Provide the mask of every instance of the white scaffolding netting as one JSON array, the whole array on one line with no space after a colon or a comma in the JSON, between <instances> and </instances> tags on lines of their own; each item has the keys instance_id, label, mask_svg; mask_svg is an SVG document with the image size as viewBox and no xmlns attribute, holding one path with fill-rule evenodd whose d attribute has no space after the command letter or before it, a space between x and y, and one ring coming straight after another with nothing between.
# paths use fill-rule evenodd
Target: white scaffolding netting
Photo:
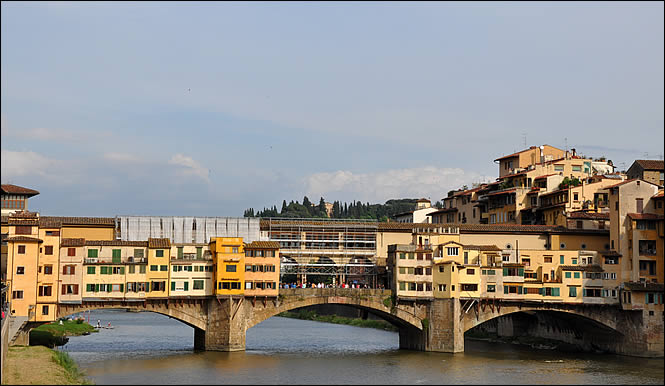
<instances>
[{"instance_id":1,"label":"white scaffolding netting","mask_svg":"<svg viewBox=\"0 0 665 386\"><path fill-rule=\"evenodd\" d=\"M260 241L260 218L206 217L139 216L138 216L116 216L119 227L120 241L144 241L150 238L169 238L173 244L208 243L211 237L242 237L244 242Z\"/></svg>"}]
</instances>

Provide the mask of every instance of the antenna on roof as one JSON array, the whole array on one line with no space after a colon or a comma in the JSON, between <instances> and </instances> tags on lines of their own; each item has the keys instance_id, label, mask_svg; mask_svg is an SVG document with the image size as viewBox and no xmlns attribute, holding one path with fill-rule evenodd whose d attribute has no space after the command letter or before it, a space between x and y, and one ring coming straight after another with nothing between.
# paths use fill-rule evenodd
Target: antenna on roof
<instances>
[{"instance_id":1,"label":"antenna on roof","mask_svg":"<svg viewBox=\"0 0 665 386\"><path fill-rule=\"evenodd\" d=\"M527 146L527 135L526 133L522 133L523 138L524 142L524 148L528 147Z\"/></svg>"},{"instance_id":2,"label":"antenna on roof","mask_svg":"<svg viewBox=\"0 0 665 386\"><path fill-rule=\"evenodd\" d=\"M568 151L567 142L567 137L565 137L564 140L565 145L565 149L566 153Z\"/></svg>"}]
</instances>

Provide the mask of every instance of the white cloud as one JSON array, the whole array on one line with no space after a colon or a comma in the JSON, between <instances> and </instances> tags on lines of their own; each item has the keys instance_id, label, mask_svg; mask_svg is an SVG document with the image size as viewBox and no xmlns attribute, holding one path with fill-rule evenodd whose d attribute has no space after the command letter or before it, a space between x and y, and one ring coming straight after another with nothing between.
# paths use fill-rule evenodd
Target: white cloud
<instances>
[{"instance_id":1,"label":"white cloud","mask_svg":"<svg viewBox=\"0 0 665 386\"><path fill-rule=\"evenodd\" d=\"M192 159L192 158L179 153L176 153L168 162L169 164L178 166L178 172L182 175L186 176L191 175L196 176L201 178L209 184L209 169L204 168L197 162Z\"/></svg>"},{"instance_id":2,"label":"white cloud","mask_svg":"<svg viewBox=\"0 0 665 386\"><path fill-rule=\"evenodd\" d=\"M417 198L424 197L436 201L444 197L449 190L460 188L464 185L471 186L473 182L487 181L487 177L458 168L439 168L431 166L417 168L395 169L375 173L355 174L353 172L340 170L332 173L315 173L305 178L305 189L309 197L317 197L322 196L329 200L353 200L368 201L372 203L384 202L389 199L396 198Z\"/></svg>"},{"instance_id":3,"label":"white cloud","mask_svg":"<svg viewBox=\"0 0 665 386\"><path fill-rule=\"evenodd\" d=\"M110 132L98 130L76 130L40 127L36 128L29 128L17 129L8 127L4 118L2 126L2 135L17 138L41 141L58 142L85 142L102 139L107 139L111 136Z\"/></svg>"},{"instance_id":4,"label":"white cloud","mask_svg":"<svg viewBox=\"0 0 665 386\"><path fill-rule=\"evenodd\" d=\"M2 149L1 152L1 171L3 182L13 178L34 175L45 177L49 176L49 170L53 170L59 161L50 159L32 151L11 151Z\"/></svg>"},{"instance_id":5,"label":"white cloud","mask_svg":"<svg viewBox=\"0 0 665 386\"><path fill-rule=\"evenodd\" d=\"M104 154L103 157L105 159L112 162L139 162L142 160L134 154L124 153L109 152Z\"/></svg>"}]
</instances>

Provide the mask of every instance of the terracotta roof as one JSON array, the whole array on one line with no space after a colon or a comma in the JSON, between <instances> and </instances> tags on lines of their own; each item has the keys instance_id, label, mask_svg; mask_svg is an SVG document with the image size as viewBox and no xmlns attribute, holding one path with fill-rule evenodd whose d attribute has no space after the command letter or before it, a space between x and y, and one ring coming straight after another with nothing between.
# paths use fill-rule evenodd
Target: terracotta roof
<instances>
[{"instance_id":1,"label":"terracotta roof","mask_svg":"<svg viewBox=\"0 0 665 386\"><path fill-rule=\"evenodd\" d=\"M489 193L486 195L488 196L504 194L508 193L512 193L516 191L516 190L514 187L513 189L503 190L495 192Z\"/></svg>"},{"instance_id":2,"label":"terracotta roof","mask_svg":"<svg viewBox=\"0 0 665 386\"><path fill-rule=\"evenodd\" d=\"M540 195L541 197L546 196L553 195L558 193L567 192L570 190L570 186L569 188L559 189L549 192L543 193Z\"/></svg>"},{"instance_id":3,"label":"terracotta roof","mask_svg":"<svg viewBox=\"0 0 665 386\"><path fill-rule=\"evenodd\" d=\"M148 238L148 247L151 248L170 248L170 239L166 238Z\"/></svg>"},{"instance_id":4,"label":"terracotta roof","mask_svg":"<svg viewBox=\"0 0 665 386\"><path fill-rule=\"evenodd\" d=\"M466 233L481 232L485 233L516 232L543 233L543 232L566 233L573 233L577 234L582 233L605 234L609 234L609 230L585 229L570 229L561 226L545 225L529 225L507 224L460 224L455 226L459 227L460 233Z\"/></svg>"},{"instance_id":5,"label":"terracotta roof","mask_svg":"<svg viewBox=\"0 0 665 386\"><path fill-rule=\"evenodd\" d=\"M248 244L245 244L244 248L247 249L279 249L281 245L277 242L273 241L254 241Z\"/></svg>"},{"instance_id":6,"label":"terracotta roof","mask_svg":"<svg viewBox=\"0 0 665 386\"><path fill-rule=\"evenodd\" d=\"M65 238L61 240L60 246L63 247L80 247L85 245L85 239L83 238Z\"/></svg>"},{"instance_id":7,"label":"terracotta roof","mask_svg":"<svg viewBox=\"0 0 665 386\"><path fill-rule=\"evenodd\" d=\"M134 241L112 240L85 240L85 246L127 246L148 247L148 241ZM161 238L157 240L162 240Z\"/></svg>"},{"instance_id":8,"label":"terracotta roof","mask_svg":"<svg viewBox=\"0 0 665 386\"><path fill-rule=\"evenodd\" d=\"M420 198L422 199L418 199L417 202L431 202L430 200L425 198Z\"/></svg>"},{"instance_id":9,"label":"terracotta roof","mask_svg":"<svg viewBox=\"0 0 665 386\"><path fill-rule=\"evenodd\" d=\"M13 236L5 239L6 241L19 242L38 242L40 243L44 241L38 238L23 236Z\"/></svg>"},{"instance_id":10,"label":"terracotta roof","mask_svg":"<svg viewBox=\"0 0 665 386\"><path fill-rule=\"evenodd\" d=\"M589 212L577 211L575 212L568 213L567 217L570 219L588 219L605 220L609 220L610 213L601 213Z\"/></svg>"},{"instance_id":11,"label":"terracotta roof","mask_svg":"<svg viewBox=\"0 0 665 386\"><path fill-rule=\"evenodd\" d=\"M631 282L625 282L624 287L632 291L655 291L662 292L665 288L665 284L661 283L653 283Z\"/></svg>"},{"instance_id":12,"label":"terracotta roof","mask_svg":"<svg viewBox=\"0 0 665 386\"><path fill-rule=\"evenodd\" d=\"M24 226L34 226L39 225L39 220L35 218L28 219L16 218L10 217L7 224L10 225L19 226L23 225Z\"/></svg>"},{"instance_id":13,"label":"terracotta roof","mask_svg":"<svg viewBox=\"0 0 665 386\"><path fill-rule=\"evenodd\" d=\"M115 226L115 219L111 217L71 217L49 216L40 216L40 227L60 227L64 225L110 226Z\"/></svg>"},{"instance_id":14,"label":"terracotta roof","mask_svg":"<svg viewBox=\"0 0 665 386\"><path fill-rule=\"evenodd\" d=\"M662 188L660 191L653 196L651 197L654 198L663 198L664 196L664 192L665 192Z\"/></svg>"},{"instance_id":15,"label":"terracotta roof","mask_svg":"<svg viewBox=\"0 0 665 386\"><path fill-rule=\"evenodd\" d=\"M566 271L583 271L585 270L584 267L575 265L572 266L568 265L560 265L561 270Z\"/></svg>"},{"instance_id":16,"label":"terracotta roof","mask_svg":"<svg viewBox=\"0 0 665 386\"><path fill-rule=\"evenodd\" d=\"M454 244L459 245L463 247L464 247L464 245L458 242L454 241L450 241L446 242L442 244L440 244L440 246L444 246L450 244Z\"/></svg>"},{"instance_id":17,"label":"terracotta roof","mask_svg":"<svg viewBox=\"0 0 665 386\"><path fill-rule=\"evenodd\" d=\"M495 161L508 158L512 158L517 156L522 153L531 150L538 149L540 148L536 146L532 146L528 149L527 149L511 154L498 158L493 161Z\"/></svg>"},{"instance_id":18,"label":"terracotta roof","mask_svg":"<svg viewBox=\"0 0 665 386\"><path fill-rule=\"evenodd\" d=\"M661 170L661 171L665 169L664 161L662 160L635 160L634 163L636 163L640 165L644 170ZM3 187L4 189L4 184Z\"/></svg>"},{"instance_id":19,"label":"terracotta roof","mask_svg":"<svg viewBox=\"0 0 665 386\"><path fill-rule=\"evenodd\" d=\"M36 212L32 212L24 210L22 211L18 211L10 214L9 217L12 218L38 218L38 213Z\"/></svg>"},{"instance_id":20,"label":"terracotta roof","mask_svg":"<svg viewBox=\"0 0 665 386\"><path fill-rule=\"evenodd\" d=\"M39 192L35 190L15 185L9 184L2 184L1 187L2 193L11 194L17 194L26 195L30 197L39 194Z\"/></svg>"},{"instance_id":21,"label":"terracotta roof","mask_svg":"<svg viewBox=\"0 0 665 386\"><path fill-rule=\"evenodd\" d=\"M614 188L620 186L634 181L638 179L628 179L614 185L606 186L605 189L607 189Z\"/></svg>"},{"instance_id":22,"label":"terracotta roof","mask_svg":"<svg viewBox=\"0 0 665 386\"><path fill-rule=\"evenodd\" d=\"M654 214L650 213L628 213L627 216L635 220L660 220L665 219L663 215Z\"/></svg>"},{"instance_id":23,"label":"terracotta roof","mask_svg":"<svg viewBox=\"0 0 665 386\"><path fill-rule=\"evenodd\" d=\"M489 251L501 251L501 249L495 245L464 245L465 250L466 249L472 250Z\"/></svg>"},{"instance_id":24,"label":"terracotta roof","mask_svg":"<svg viewBox=\"0 0 665 386\"><path fill-rule=\"evenodd\" d=\"M589 272L602 272L604 271L602 267L599 265L595 265L588 265L584 267L584 271Z\"/></svg>"},{"instance_id":25,"label":"terracotta roof","mask_svg":"<svg viewBox=\"0 0 665 386\"><path fill-rule=\"evenodd\" d=\"M554 173L552 174L548 174L539 176L534 178L534 180L546 178L550 176L558 175L558 173Z\"/></svg>"}]
</instances>

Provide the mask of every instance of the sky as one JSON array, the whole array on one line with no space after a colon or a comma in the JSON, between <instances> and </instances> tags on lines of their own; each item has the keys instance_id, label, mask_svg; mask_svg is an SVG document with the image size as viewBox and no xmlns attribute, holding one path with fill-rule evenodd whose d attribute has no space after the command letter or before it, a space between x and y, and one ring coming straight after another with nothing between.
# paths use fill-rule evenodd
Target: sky
<instances>
[{"instance_id":1,"label":"sky","mask_svg":"<svg viewBox=\"0 0 665 386\"><path fill-rule=\"evenodd\" d=\"M28 209L52 216L108 216L125 215L241 217L247 208L281 207L282 200L339 201L381 203L394 198L430 198L433 203L461 186L493 181L499 176L495 159L532 146L547 144L591 157L605 156L625 171L635 159L662 159L664 151L664 2L162 2L1 2L1 181L38 190Z\"/></svg>"}]
</instances>

